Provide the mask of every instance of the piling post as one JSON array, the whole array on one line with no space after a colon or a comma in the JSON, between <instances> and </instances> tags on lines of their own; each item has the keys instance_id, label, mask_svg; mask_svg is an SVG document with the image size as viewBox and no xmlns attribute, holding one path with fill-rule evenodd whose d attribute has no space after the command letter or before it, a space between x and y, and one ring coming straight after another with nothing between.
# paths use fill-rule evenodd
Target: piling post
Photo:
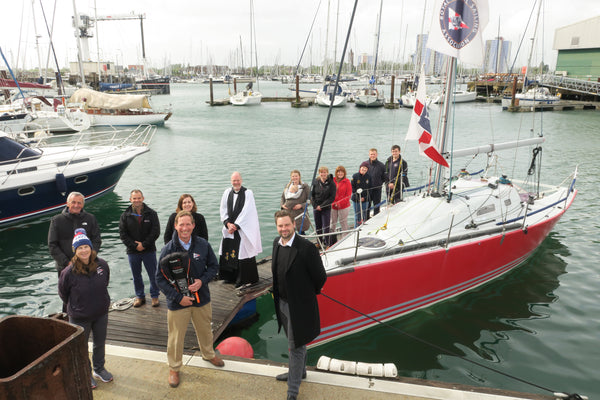
<instances>
[{"instance_id":1,"label":"piling post","mask_svg":"<svg viewBox=\"0 0 600 400\"><path fill-rule=\"evenodd\" d=\"M296 75L295 79L296 87L296 96L295 101L291 101L291 106L294 108L299 108L308 107L308 102L306 101L301 101L299 93L299 75Z\"/></svg>"},{"instance_id":2,"label":"piling post","mask_svg":"<svg viewBox=\"0 0 600 400\"><path fill-rule=\"evenodd\" d=\"M395 109L399 108L399 103L394 100L395 79L395 75L392 75L391 80L391 94L390 101L391 102L387 103L384 102L384 107L387 109Z\"/></svg>"},{"instance_id":3,"label":"piling post","mask_svg":"<svg viewBox=\"0 0 600 400\"><path fill-rule=\"evenodd\" d=\"M234 89L234 95L237 94L237 78L234 77L233 83Z\"/></svg>"},{"instance_id":4,"label":"piling post","mask_svg":"<svg viewBox=\"0 0 600 400\"><path fill-rule=\"evenodd\" d=\"M211 77L209 78L210 96L210 105L212 106L214 105L213 90L213 78Z\"/></svg>"},{"instance_id":5,"label":"piling post","mask_svg":"<svg viewBox=\"0 0 600 400\"><path fill-rule=\"evenodd\" d=\"M511 107L514 107L515 105L515 100L517 81L518 77L516 75L513 80L513 82L511 94Z\"/></svg>"}]
</instances>

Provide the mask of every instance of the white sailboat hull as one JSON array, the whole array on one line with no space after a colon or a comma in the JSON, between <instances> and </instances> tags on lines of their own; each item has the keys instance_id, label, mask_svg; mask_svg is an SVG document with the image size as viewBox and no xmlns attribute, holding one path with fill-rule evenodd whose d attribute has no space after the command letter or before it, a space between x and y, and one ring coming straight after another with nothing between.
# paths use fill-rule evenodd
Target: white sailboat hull
<instances>
[{"instance_id":1,"label":"white sailboat hull","mask_svg":"<svg viewBox=\"0 0 600 400\"><path fill-rule=\"evenodd\" d=\"M259 92L250 92L245 91L237 93L236 95L230 97L230 103L235 106L240 106L257 105L261 104L262 98L262 94Z\"/></svg>"}]
</instances>

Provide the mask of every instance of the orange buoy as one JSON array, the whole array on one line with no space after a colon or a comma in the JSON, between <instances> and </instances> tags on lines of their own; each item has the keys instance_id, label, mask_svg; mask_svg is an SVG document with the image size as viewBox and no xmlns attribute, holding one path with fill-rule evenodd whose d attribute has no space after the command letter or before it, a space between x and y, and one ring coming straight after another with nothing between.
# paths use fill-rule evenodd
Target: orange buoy
<instances>
[{"instance_id":1,"label":"orange buoy","mask_svg":"<svg viewBox=\"0 0 600 400\"><path fill-rule=\"evenodd\" d=\"M240 337L229 337L221 342L216 348L221 354L226 355L236 356L244 358L253 358L253 351L252 347L249 342L244 339Z\"/></svg>"}]
</instances>

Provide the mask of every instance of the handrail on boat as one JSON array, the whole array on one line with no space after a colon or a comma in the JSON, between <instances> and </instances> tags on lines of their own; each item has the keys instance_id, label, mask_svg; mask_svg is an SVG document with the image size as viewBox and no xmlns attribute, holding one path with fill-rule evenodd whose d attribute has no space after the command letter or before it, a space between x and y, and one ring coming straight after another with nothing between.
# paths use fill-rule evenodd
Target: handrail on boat
<instances>
[{"instance_id":1,"label":"handrail on boat","mask_svg":"<svg viewBox=\"0 0 600 400\"><path fill-rule=\"evenodd\" d=\"M49 167L57 167L57 173L63 173L68 166L80 155L79 151L89 148L100 146L110 148L117 150L127 147L149 147L157 128L155 125L140 125L131 131L127 130L120 130L81 132L72 134L47 136L28 147L42 153L44 148L53 148L60 147L69 152L75 150L69 160L59 166L53 161L46 164L37 166L38 168ZM31 157L27 159L18 159L11 171L7 171L6 177L0 183L5 184L12 175L16 175L18 170L22 167L23 162L30 161ZM104 158L105 160L115 153L115 151L107 151L93 158L99 159Z\"/></svg>"}]
</instances>

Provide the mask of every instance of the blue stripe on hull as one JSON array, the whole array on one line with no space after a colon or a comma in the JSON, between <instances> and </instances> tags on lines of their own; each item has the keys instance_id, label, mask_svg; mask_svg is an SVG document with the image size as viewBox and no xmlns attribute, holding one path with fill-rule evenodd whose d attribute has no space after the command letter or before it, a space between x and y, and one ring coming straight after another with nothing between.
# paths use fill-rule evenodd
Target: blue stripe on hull
<instances>
[{"instance_id":1,"label":"blue stripe on hull","mask_svg":"<svg viewBox=\"0 0 600 400\"><path fill-rule=\"evenodd\" d=\"M17 223L29 219L57 211L65 206L68 193L75 191L81 192L87 200L92 200L112 191L118 182L125 170L132 160L129 160L123 163L85 174L71 176L66 178L66 185L67 189L64 195L58 191L56 181L45 182L34 186L35 190L33 194L22 196L18 194L18 189L13 189L0 192L0 226ZM87 181L80 183L75 183L75 178L87 176Z\"/></svg>"}]
</instances>

